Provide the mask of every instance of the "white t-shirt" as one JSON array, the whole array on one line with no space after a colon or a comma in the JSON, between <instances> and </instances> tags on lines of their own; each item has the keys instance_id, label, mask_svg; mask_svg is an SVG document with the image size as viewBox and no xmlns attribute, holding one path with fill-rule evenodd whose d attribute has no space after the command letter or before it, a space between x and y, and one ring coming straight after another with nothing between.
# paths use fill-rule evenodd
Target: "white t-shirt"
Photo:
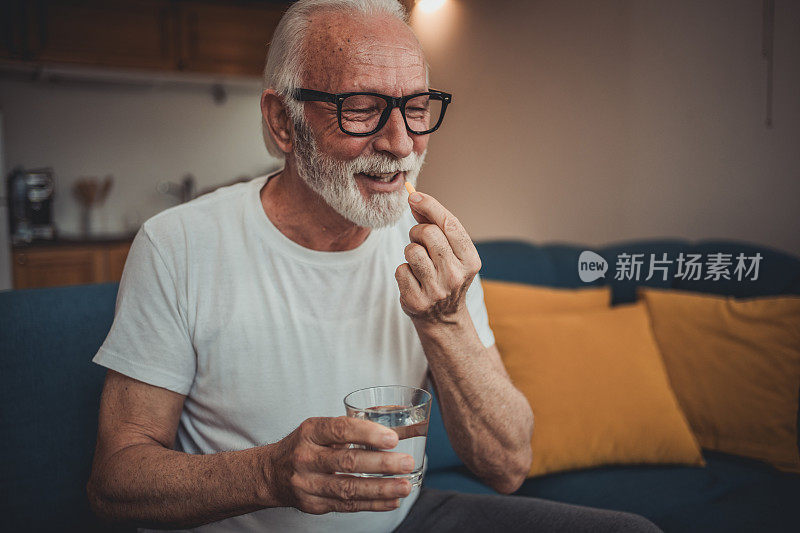
<instances>
[{"instance_id":1,"label":"white t-shirt","mask_svg":"<svg viewBox=\"0 0 800 533\"><path fill-rule=\"evenodd\" d=\"M344 415L343 397L350 392L368 386L395 384L423 387L428 367L421 343L410 319L402 312L394 271L404 260L409 228L416 224L409 211L395 226L372 231L358 248L341 252L324 252L307 249L284 236L265 215L259 193L268 178L264 176L226 187L191 202L167 210L146 221L134 239L121 280L113 325L93 361L133 378L186 395L175 448L195 455L230 450L240 450L280 441L308 417ZM334 513L313 516L291 508L266 509L200 527L196 531L390 531L402 521L419 493L415 489L397 510L386 512ZM494 343L477 276L467 294L467 306L484 346Z\"/></svg>"}]
</instances>

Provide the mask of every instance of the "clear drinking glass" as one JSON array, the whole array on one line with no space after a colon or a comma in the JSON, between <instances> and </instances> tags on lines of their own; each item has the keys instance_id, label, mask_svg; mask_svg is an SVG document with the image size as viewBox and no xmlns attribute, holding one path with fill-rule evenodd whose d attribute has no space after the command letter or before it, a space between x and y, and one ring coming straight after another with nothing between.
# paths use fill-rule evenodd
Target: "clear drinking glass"
<instances>
[{"instance_id":1,"label":"clear drinking glass","mask_svg":"<svg viewBox=\"0 0 800 533\"><path fill-rule=\"evenodd\" d=\"M344 399L347 416L373 421L392 429L398 434L400 444L388 451L410 454L414 460L414 470L408 474L392 475L365 473L356 475L363 477L408 478L412 486L418 486L422 483L426 443L432 398L430 393L422 389L397 385L364 388L347 395ZM375 449L359 445L351 445L358 448Z\"/></svg>"}]
</instances>

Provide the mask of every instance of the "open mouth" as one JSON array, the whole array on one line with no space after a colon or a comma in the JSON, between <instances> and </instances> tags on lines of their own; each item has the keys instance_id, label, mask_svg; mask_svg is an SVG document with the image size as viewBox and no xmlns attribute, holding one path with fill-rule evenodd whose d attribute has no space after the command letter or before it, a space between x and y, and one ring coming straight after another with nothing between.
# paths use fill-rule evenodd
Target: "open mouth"
<instances>
[{"instance_id":1,"label":"open mouth","mask_svg":"<svg viewBox=\"0 0 800 533\"><path fill-rule=\"evenodd\" d=\"M377 173L373 174L367 173L361 173L366 177L372 180L385 183L390 183L394 181L401 175L401 172L392 172L388 173Z\"/></svg>"}]
</instances>

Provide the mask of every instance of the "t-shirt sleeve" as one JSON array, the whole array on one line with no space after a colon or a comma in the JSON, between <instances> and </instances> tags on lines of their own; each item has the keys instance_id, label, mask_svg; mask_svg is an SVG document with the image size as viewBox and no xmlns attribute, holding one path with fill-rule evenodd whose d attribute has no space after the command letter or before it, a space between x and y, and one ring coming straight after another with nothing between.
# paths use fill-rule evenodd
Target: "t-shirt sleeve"
<instances>
[{"instance_id":1,"label":"t-shirt sleeve","mask_svg":"<svg viewBox=\"0 0 800 533\"><path fill-rule=\"evenodd\" d=\"M489 347L495 344L495 338L489 324L488 315L484 300L482 286L480 280L480 276L476 275L468 289L466 298L468 310L481 341L485 347Z\"/></svg>"},{"instance_id":2,"label":"t-shirt sleeve","mask_svg":"<svg viewBox=\"0 0 800 533\"><path fill-rule=\"evenodd\" d=\"M189 392L194 379L196 368L196 357L189 333L185 304L180 296L175 270L176 260L162 256L143 225L134 239L126 261L116 301L115 314L110 332L92 361L135 379L185 395Z\"/></svg>"}]
</instances>

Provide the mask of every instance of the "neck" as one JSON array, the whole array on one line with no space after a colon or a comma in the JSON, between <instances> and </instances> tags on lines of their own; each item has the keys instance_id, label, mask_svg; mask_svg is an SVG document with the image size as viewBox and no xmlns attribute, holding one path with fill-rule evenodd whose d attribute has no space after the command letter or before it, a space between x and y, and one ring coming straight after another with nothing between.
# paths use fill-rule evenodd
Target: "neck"
<instances>
[{"instance_id":1,"label":"neck","mask_svg":"<svg viewBox=\"0 0 800 533\"><path fill-rule=\"evenodd\" d=\"M267 216L279 231L293 241L309 249L320 251L344 251L354 249L364 242L371 229L358 226L343 217L329 206L319 195L309 188L298 174L293 161L288 157L286 165L280 173L269 180L260 192L261 204Z\"/></svg>"}]
</instances>

